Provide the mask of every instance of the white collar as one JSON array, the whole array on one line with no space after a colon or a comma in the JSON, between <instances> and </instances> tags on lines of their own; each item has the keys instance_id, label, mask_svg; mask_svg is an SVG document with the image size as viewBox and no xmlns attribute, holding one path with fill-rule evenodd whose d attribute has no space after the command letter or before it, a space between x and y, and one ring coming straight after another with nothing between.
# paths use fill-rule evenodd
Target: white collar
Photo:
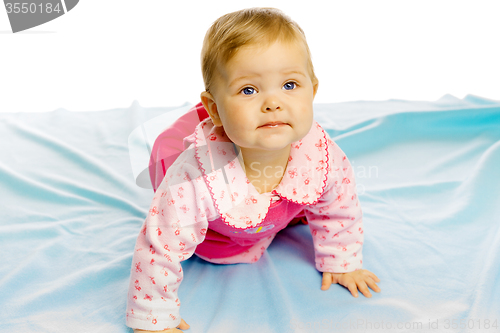
<instances>
[{"instance_id":1,"label":"white collar","mask_svg":"<svg viewBox=\"0 0 500 333\"><path fill-rule=\"evenodd\" d=\"M226 135L222 127L215 127L209 117L196 126L194 146L196 158L216 208L225 223L236 228L244 228L253 227L262 222L266 216L271 202L271 197L267 195L261 195L250 183L240 163L233 144ZM327 175L330 168L328 149L328 137L320 125L314 122L308 134L301 140L291 144L290 157L283 177L280 184L272 191L285 199L299 204L308 205L316 203L321 196L326 185Z\"/></svg>"}]
</instances>

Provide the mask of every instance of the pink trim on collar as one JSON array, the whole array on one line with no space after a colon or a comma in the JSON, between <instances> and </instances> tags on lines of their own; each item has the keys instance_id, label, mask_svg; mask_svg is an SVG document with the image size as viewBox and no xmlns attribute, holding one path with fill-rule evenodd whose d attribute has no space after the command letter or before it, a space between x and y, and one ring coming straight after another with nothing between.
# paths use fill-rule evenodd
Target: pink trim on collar
<instances>
[{"instance_id":1,"label":"pink trim on collar","mask_svg":"<svg viewBox=\"0 0 500 333\"><path fill-rule=\"evenodd\" d=\"M328 151L329 142L326 134L318 123L314 122L309 132L302 140L292 143L289 161L285 173L281 182L274 191L276 193L290 201L305 205L315 204L321 196L327 184L327 175L331 168L330 157Z\"/></svg>"}]
</instances>

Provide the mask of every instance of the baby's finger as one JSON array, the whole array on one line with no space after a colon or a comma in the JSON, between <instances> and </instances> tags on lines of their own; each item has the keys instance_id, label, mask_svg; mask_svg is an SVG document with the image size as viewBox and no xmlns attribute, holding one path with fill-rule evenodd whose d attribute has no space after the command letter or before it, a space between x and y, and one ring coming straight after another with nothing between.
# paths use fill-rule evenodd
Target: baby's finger
<instances>
[{"instance_id":1,"label":"baby's finger","mask_svg":"<svg viewBox=\"0 0 500 333\"><path fill-rule=\"evenodd\" d=\"M361 280L357 282L357 286L359 290L365 297L369 298L373 297L372 296L369 290L367 285L364 280Z\"/></svg>"},{"instance_id":2,"label":"baby's finger","mask_svg":"<svg viewBox=\"0 0 500 333\"><path fill-rule=\"evenodd\" d=\"M326 272L324 273L323 274L321 290L328 290L332 282L332 277L330 273Z\"/></svg>"},{"instance_id":3,"label":"baby's finger","mask_svg":"<svg viewBox=\"0 0 500 333\"><path fill-rule=\"evenodd\" d=\"M365 280L365 281L369 288L370 287L373 291L377 292L380 292L380 289L373 279L368 278L368 279Z\"/></svg>"},{"instance_id":4,"label":"baby's finger","mask_svg":"<svg viewBox=\"0 0 500 333\"><path fill-rule=\"evenodd\" d=\"M353 296L357 298L359 296L358 293L358 289L355 281L351 280L353 281L348 282L346 286Z\"/></svg>"},{"instance_id":5,"label":"baby's finger","mask_svg":"<svg viewBox=\"0 0 500 333\"><path fill-rule=\"evenodd\" d=\"M380 282L380 279L373 273L369 271L365 271L367 272L369 277L370 277L376 282Z\"/></svg>"}]
</instances>

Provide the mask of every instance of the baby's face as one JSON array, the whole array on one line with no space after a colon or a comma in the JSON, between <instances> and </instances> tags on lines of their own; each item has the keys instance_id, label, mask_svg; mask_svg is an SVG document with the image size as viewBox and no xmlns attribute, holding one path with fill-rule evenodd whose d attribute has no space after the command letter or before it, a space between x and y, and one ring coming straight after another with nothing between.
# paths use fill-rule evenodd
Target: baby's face
<instances>
[{"instance_id":1,"label":"baby's face","mask_svg":"<svg viewBox=\"0 0 500 333\"><path fill-rule=\"evenodd\" d=\"M298 43L285 44L280 42L276 42L270 46L246 46L239 49L236 55L225 65L218 69L220 74L216 79L213 94L216 106L218 117L212 117L216 126L223 126L224 130L230 139L241 148L260 150L278 150L288 148L289 144L303 138L311 128L313 119L313 101L318 85L313 86L307 64L307 54L303 47Z\"/></svg>"}]
</instances>

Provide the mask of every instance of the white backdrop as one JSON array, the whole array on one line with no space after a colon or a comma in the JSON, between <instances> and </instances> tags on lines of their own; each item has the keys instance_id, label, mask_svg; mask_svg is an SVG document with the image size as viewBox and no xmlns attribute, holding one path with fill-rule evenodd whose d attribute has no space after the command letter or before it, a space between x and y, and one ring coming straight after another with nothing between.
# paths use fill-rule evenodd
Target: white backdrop
<instances>
[{"instance_id":1,"label":"white backdrop","mask_svg":"<svg viewBox=\"0 0 500 333\"><path fill-rule=\"evenodd\" d=\"M256 0L249 2L238 1L100 0L81 0L75 8L60 18L23 32L12 34L6 11L0 7L0 112L38 112L51 111L60 107L75 111L90 111L129 106L135 99L143 106L177 106L186 102L197 103L203 87L199 59L203 37L210 24L222 14L250 6L270 6L279 8L299 23L306 33L320 85L315 103L348 101L397 99L418 100L434 100L448 93L461 98L469 93L500 101L500 18L500 0L477 0L461 1L430 0L306 1Z\"/></svg>"}]
</instances>

